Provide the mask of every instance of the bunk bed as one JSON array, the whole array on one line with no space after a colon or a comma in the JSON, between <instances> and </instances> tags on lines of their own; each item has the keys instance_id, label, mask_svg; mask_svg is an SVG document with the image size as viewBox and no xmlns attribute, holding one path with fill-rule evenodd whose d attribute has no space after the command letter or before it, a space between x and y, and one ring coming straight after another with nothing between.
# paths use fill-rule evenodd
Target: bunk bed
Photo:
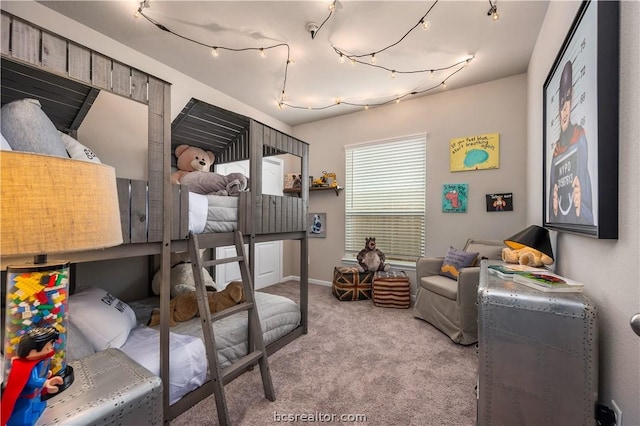
<instances>
[{"instance_id":1,"label":"bunk bed","mask_svg":"<svg viewBox=\"0 0 640 426\"><path fill-rule=\"evenodd\" d=\"M159 329L159 374L163 382L163 404L164 422L169 421L211 393L211 388L205 384L176 401L170 400L169 391L171 358L170 345L174 330L169 328L169 273L172 253L186 251L189 233L189 191L185 186L171 184L170 178L174 146L185 143L213 151L216 155L216 164L249 159L251 177L248 190L237 196L237 227L249 248L249 259L255 259L255 244L268 241L294 240L299 242L300 271L299 324L285 334L267 339L267 353L271 354L307 332L308 245L305 222L308 203L308 179L304 179L300 198L262 194L261 181L263 157L288 153L300 158L302 176L308 176L308 144L247 117L192 99L171 124L170 117L170 83L30 23L3 10L1 15L2 105L18 99L31 98L39 101L43 110L60 132L76 137L77 130L99 93L105 90L148 106L148 181L117 178L122 230L124 243L117 247L96 251L64 254L73 263L148 255L151 263L159 265L161 277L161 294L157 302L162 314ZM234 232L222 232L211 235L211 247L234 245ZM2 270L9 264L28 259L2 257ZM250 262L252 276L256 265Z\"/></svg>"}]
</instances>

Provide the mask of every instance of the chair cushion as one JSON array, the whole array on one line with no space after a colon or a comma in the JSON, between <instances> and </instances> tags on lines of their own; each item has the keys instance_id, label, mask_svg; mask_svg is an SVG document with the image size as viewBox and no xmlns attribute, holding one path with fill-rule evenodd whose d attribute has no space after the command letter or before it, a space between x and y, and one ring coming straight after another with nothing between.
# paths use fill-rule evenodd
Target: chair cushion
<instances>
[{"instance_id":1,"label":"chair cushion","mask_svg":"<svg viewBox=\"0 0 640 426\"><path fill-rule=\"evenodd\" d=\"M420 287L419 291L426 290L451 300L457 300L458 281L454 279L439 275L432 275L430 276L422 277L419 282Z\"/></svg>"},{"instance_id":2,"label":"chair cushion","mask_svg":"<svg viewBox=\"0 0 640 426\"><path fill-rule=\"evenodd\" d=\"M497 260L502 260L502 250L505 246L504 241L471 239L470 237L465 246L464 251L469 252L477 252L478 255L473 265L475 266L479 265L482 259Z\"/></svg>"},{"instance_id":3,"label":"chair cushion","mask_svg":"<svg viewBox=\"0 0 640 426\"><path fill-rule=\"evenodd\" d=\"M474 262L479 253L477 252L470 252L457 249L452 246L451 245L445 257L439 273L440 275L454 279L457 279L460 269L471 266Z\"/></svg>"}]
</instances>

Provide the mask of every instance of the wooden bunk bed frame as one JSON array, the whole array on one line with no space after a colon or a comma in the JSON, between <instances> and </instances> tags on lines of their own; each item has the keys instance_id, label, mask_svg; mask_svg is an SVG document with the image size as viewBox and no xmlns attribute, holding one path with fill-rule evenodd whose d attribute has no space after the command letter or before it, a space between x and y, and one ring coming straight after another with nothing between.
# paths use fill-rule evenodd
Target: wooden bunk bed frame
<instances>
[{"instance_id":1,"label":"wooden bunk bed frame","mask_svg":"<svg viewBox=\"0 0 640 426\"><path fill-rule=\"evenodd\" d=\"M217 163L250 159L250 190L240 194L238 202L238 227L249 246L250 259L254 259L255 243L282 240L298 240L300 248L300 326L267 347L267 353L271 354L307 332L308 243L306 229L309 186L308 178L302 179L301 198L262 194L261 181L263 156L289 153L301 158L301 174L308 177L308 144L244 116L192 99L172 124L170 120L170 102L171 84L3 11L1 15L2 104L26 97L38 99L43 109L59 130L74 136L100 90L105 90L148 106L148 181L117 178L124 244L110 249L64 254L73 263L148 255L159 259L162 277L160 308L163 313L169 313L169 277L171 252L187 250L188 232L188 193L184 187L171 184L170 179L173 147L184 142L215 152ZM211 387L205 384L170 406L168 390L163 392L164 422L170 421L199 401L211 394ZM162 314L160 329L160 376L165 384L169 384L169 317ZM211 234L216 246L234 245L234 233ZM2 270L9 264L29 260L25 257L2 257ZM251 261L251 275L256 271Z\"/></svg>"}]
</instances>

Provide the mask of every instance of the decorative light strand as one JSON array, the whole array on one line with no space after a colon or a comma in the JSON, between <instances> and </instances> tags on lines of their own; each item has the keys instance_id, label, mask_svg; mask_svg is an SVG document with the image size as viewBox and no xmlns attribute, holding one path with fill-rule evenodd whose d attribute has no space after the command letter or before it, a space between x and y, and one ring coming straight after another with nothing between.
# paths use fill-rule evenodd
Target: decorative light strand
<instances>
[{"instance_id":1,"label":"decorative light strand","mask_svg":"<svg viewBox=\"0 0 640 426\"><path fill-rule=\"evenodd\" d=\"M256 47L234 48L222 46L210 45L177 33L156 21L144 13L144 9L150 7L149 0L144 0L139 3L139 7L133 15L137 18L142 17L159 29L189 42L208 48L214 57L218 56L220 50L235 52L256 51L264 56L266 50L282 47L287 47L287 59L285 64L283 81L281 93L277 105L280 110L285 106L290 108L312 110L318 111L341 105L369 108L386 105L394 102L398 103L403 98L428 92L440 87L445 88L447 80L467 66L474 58L473 56L446 67L406 71L388 68L375 64L376 54L383 52L397 45L407 37L410 32L421 25L428 30L429 23L425 19L439 0L435 0L433 4L417 23L396 42L380 50L360 55L349 55L339 48L332 46L342 62L348 57L353 66L357 63L389 71L394 79L396 74L405 74L429 72L432 79L435 71L445 71L460 66L439 83L422 90L415 89L402 95L393 97L387 100L376 103L365 102L367 103L349 102L341 98L336 99L334 103L318 107L296 105L286 102L286 88L289 65L294 62L291 58L291 51L289 43L278 43L270 46ZM334 0L329 7L329 15L312 35L312 40L335 11L336 0ZM359 60L364 57L370 57L369 61Z\"/></svg>"},{"instance_id":2,"label":"decorative light strand","mask_svg":"<svg viewBox=\"0 0 640 426\"><path fill-rule=\"evenodd\" d=\"M365 57L370 57L374 58L376 54L383 52L397 45L403 41L415 28L419 26L423 26L423 28L428 29L427 21L424 20L438 2L440 0L435 0L431 7L427 11L415 25L410 29L397 41L388 46L378 50L364 54L356 55L346 55L345 52L343 49L339 49L334 46L334 50L339 54L341 53L347 56L347 58L354 59Z\"/></svg>"},{"instance_id":3,"label":"decorative light strand","mask_svg":"<svg viewBox=\"0 0 640 426\"><path fill-rule=\"evenodd\" d=\"M362 107L366 110L372 107L377 107L387 105L393 103L397 103L404 98L429 92L439 88L446 88L446 81L448 80L467 66L474 59L473 57L457 63L459 67L448 75L445 79L422 90L416 89L398 96L390 98L386 100L375 103L365 102L367 103L349 102L340 98L336 99L334 103L318 107L303 106L282 102L279 103L280 109L284 106L295 109L319 110L323 110L340 105L345 105L357 107Z\"/></svg>"},{"instance_id":4,"label":"decorative light strand","mask_svg":"<svg viewBox=\"0 0 640 426\"><path fill-rule=\"evenodd\" d=\"M330 11L328 15L318 28L314 31L311 31L311 35L313 41L315 38L321 29L330 18L335 10L336 2L338 0L334 0L329 6L329 11Z\"/></svg>"},{"instance_id":5,"label":"decorative light strand","mask_svg":"<svg viewBox=\"0 0 640 426\"><path fill-rule=\"evenodd\" d=\"M144 13L143 9L149 7L148 0L144 0L140 4L137 14L145 18L149 22L161 30L169 33L177 37L210 49L214 57L218 56L220 50L233 51L231 52L258 51L263 58L266 55L265 50L274 49L280 47L286 47L287 51L287 59L285 65L282 89L279 105L283 104L286 87L289 65L293 62L290 57L290 47L288 43L280 43L263 47L256 47L234 48L220 46L210 45L182 35L175 32L151 18Z\"/></svg>"}]
</instances>

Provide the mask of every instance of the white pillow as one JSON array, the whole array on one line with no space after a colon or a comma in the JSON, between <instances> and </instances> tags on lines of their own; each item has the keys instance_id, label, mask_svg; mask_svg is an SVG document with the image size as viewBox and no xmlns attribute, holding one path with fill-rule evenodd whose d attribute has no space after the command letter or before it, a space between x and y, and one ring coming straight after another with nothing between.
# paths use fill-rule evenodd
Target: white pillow
<instances>
[{"instance_id":1,"label":"white pillow","mask_svg":"<svg viewBox=\"0 0 640 426\"><path fill-rule=\"evenodd\" d=\"M59 131L60 136L66 150L71 158L101 164L101 162L93 151L69 135Z\"/></svg>"},{"instance_id":2,"label":"white pillow","mask_svg":"<svg viewBox=\"0 0 640 426\"><path fill-rule=\"evenodd\" d=\"M69 319L91 343L96 351L112 348L120 348L125 344L130 332L136 325L136 319L135 314L129 305L121 301L103 289L91 287L70 296L69 307Z\"/></svg>"}]
</instances>

